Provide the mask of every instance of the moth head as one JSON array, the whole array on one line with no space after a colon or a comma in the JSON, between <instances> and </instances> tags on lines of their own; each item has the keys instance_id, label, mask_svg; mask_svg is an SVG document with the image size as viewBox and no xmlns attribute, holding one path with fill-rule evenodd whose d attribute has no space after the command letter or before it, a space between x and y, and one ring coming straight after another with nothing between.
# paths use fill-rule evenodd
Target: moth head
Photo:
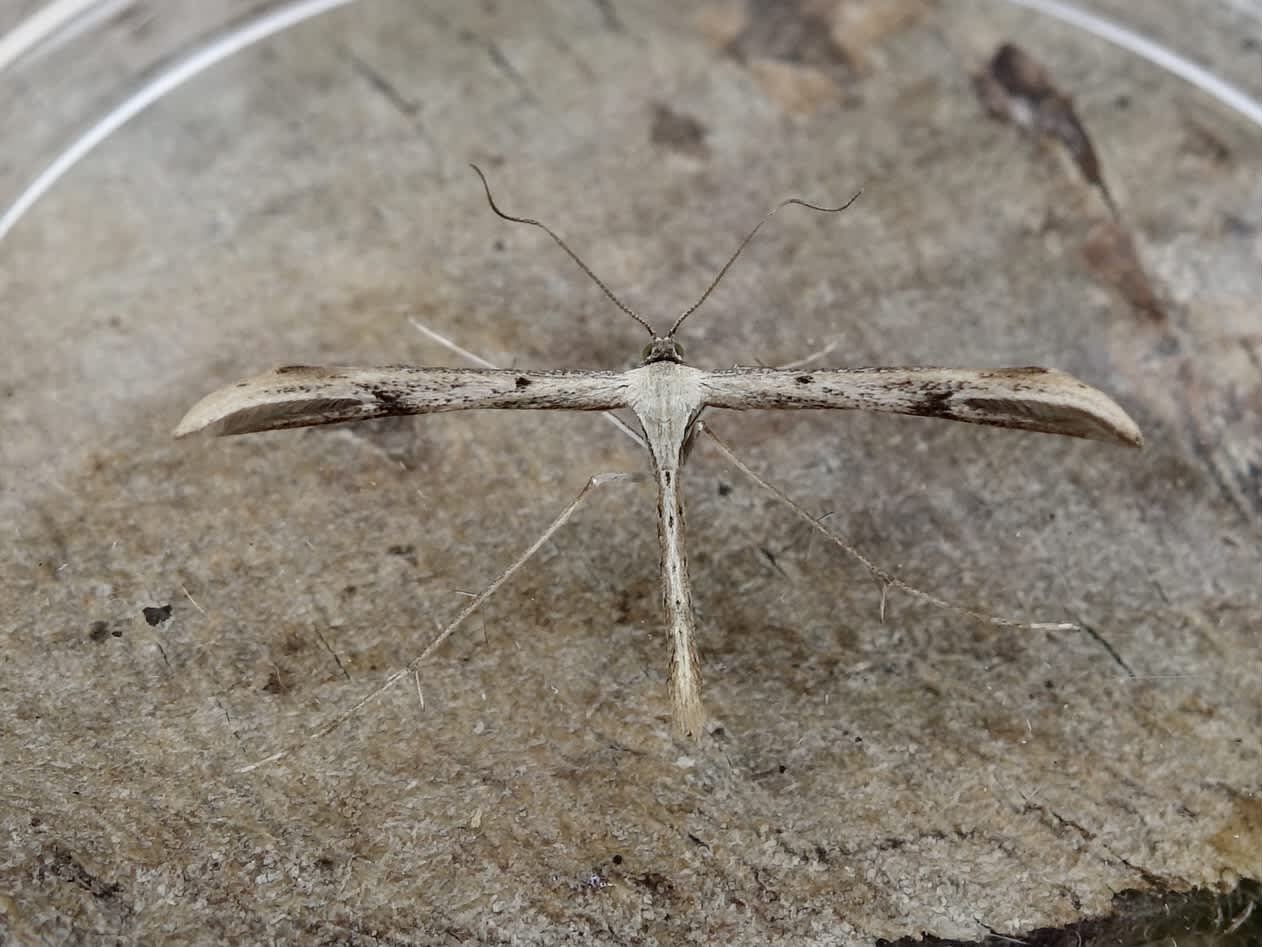
<instances>
[{"instance_id":1,"label":"moth head","mask_svg":"<svg viewBox=\"0 0 1262 947\"><path fill-rule=\"evenodd\" d=\"M670 336L663 338L657 337L643 349L643 365L666 361L678 363L683 362L684 348Z\"/></svg>"}]
</instances>

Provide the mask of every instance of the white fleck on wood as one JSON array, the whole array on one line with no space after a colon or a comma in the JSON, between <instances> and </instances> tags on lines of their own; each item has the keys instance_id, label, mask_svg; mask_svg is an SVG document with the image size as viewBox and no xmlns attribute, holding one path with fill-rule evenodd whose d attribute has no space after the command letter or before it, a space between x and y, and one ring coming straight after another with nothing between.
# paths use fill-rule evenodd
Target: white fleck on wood
<instances>
[{"instance_id":1,"label":"white fleck on wood","mask_svg":"<svg viewBox=\"0 0 1262 947\"><path fill-rule=\"evenodd\" d=\"M725 458L864 565L885 584L977 618L1004 626L1075 628L1073 623L1025 623L982 614L916 589L874 564L844 539L751 470L698 419L703 409L859 409L938 418L1099 440L1132 447L1142 446L1141 432L1124 410L1105 394L1062 372L1036 367L993 369L911 368L789 369L742 368L710 372L685 365L675 335L686 318L706 299L743 248L772 214L789 203L832 212L846 208L824 208L794 199L781 203L748 234L697 303L683 313L664 337L623 304L550 229L536 221L503 214L486 189L489 202L500 217L541 227L594 279L610 299L648 331L652 339L640 366L626 371L524 371L489 368L324 368L300 366L282 368L213 392L194 406L174 430L178 438L201 431L227 435L402 415L485 408L548 409L599 411L630 408L638 419L649 453L657 490L662 596L670 646L670 690L674 727L682 735L700 737L705 717L701 697L701 672L687 563L680 475L690 438L700 430L710 435ZM595 476L538 539L465 608L426 649L372 692L319 728L312 736L328 733L419 666L568 520L592 488L628 475L606 474ZM246 769L281 758L290 750L283 750Z\"/></svg>"}]
</instances>

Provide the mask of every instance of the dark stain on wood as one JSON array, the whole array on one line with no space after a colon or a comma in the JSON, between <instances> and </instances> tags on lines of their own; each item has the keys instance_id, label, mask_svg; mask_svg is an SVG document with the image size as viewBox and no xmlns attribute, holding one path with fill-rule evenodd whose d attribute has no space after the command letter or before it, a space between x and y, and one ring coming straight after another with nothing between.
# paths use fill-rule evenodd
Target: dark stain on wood
<instances>
[{"instance_id":1,"label":"dark stain on wood","mask_svg":"<svg viewBox=\"0 0 1262 947\"><path fill-rule=\"evenodd\" d=\"M699 119L675 110L666 104L658 103L653 106L652 119L650 130L650 141L655 145L663 147L690 158L701 159L708 157L709 149L706 140L708 129Z\"/></svg>"},{"instance_id":2,"label":"dark stain on wood","mask_svg":"<svg viewBox=\"0 0 1262 947\"><path fill-rule=\"evenodd\" d=\"M1088 132L1075 111L1072 99L1053 84L1047 70L1025 50L1013 43L1004 43L998 48L985 69L974 77L974 87L980 101L992 117L1009 122L1035 134L1058 142L1067 149L1085 180L1097 189L1113 214L1117 212L1112 196L1103 178L1099 159Z\"/></svg>"},{"instance_id":3,"label":"dark stain on wood","mask_svg":"<svg viewBox=\"0 0 1262 947\"><path fill-rule=\"evenodd\" d=\"M169 603L161 606L147 606L142 609L142 613L148 625L152 627L155 627L170 619L172 615L172 607Z\"/></svg>"},{"instance_id":4,"label":"dark stain on wood","mask_svg":"<svg viewBox=\"0 0 1262 947\"><path fill-rule=\"evenodd\" d=\"M747 22L741 32L728 44L727 51L742 62L759 59L769 59L816 68L836 78L839 71L848 78L851 65L847 52L835 41L830 22L814 10L812 4L803 0L766 0L749 6Z\"/></svg>"},{"instance_id":5,"label":"dark stain on wood","mask_svg":"<svg viewBox=\"0 0 1262 947\"><path fill-rule=\"evenodd\" d=\"M1167 316L1166 309L1141 262L1131 235L1114 221L1104 221L1092 229L1080 249L1082 259L1099 282L1115 290L1134 308L1155 322L1166 322Z\"/></svg>"}]
</instances>

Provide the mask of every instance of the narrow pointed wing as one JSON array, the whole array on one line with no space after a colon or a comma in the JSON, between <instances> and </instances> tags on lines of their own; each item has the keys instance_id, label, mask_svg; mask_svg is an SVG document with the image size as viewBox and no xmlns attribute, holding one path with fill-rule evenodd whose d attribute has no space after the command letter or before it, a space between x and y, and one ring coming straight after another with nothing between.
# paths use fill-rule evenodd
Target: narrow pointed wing
<instances>
[{"instance_id":1,"label":"narrow pointed wing","mask_svg":"<svg viewBox=\"0 0 1262 947\"><path fill-rule=\"evenodd\" d=\"M1067 374L1046 368L1027 367L990 370L927 368L869 368L830 370L788 370L744 368L709 373L700 380L706 404L718 408L817 408L860 409L941 418L1108 441L1136 447L1142 446L1142 436L1135 422L1110 397Z\"/></svg>"},{"instance_id":2,"label":"narrow pointed wing","mask_svg":"<svg viewBox=\"0 0 1262 947\"><path fill-rule=\"evenodd\" d=\"M625 406L628 383L621 373L393 367L379 368L332 368L290 365L208 394L189 411L173 432L179 438L205 429L218 436L367 419L388 416L483 408L509 408L609 410Z\"/></svg>"}]
</instances>

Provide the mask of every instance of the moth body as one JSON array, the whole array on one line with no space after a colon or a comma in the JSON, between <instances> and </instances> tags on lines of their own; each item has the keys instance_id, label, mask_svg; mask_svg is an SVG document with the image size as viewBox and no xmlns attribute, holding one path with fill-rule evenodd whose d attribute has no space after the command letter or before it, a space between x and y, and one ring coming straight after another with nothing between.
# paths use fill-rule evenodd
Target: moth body
<instances>
[{"instance_id":1,"label":"moth body","mask_svg":"<svg viewBox=\"0 0 1262 947\"><path fill-rule=\"evenodd\" d=\"M656 487L662 594L670 652L669 680L674 727L682 735L700 737L704 716L700 695L701 673L686 556L684 512L678 478L693 435L703 431L728 461L790 508L801 519L860 562L888 588L897 588L930 602L1000 626L1035 628L1076 627L1065 623L1030 623L988 616L921 591L883 569L744 464L700 418L703 409L819 409L864 410L934 418L1098 440L1133 447L1143 445L1139 428L1120 406L1102 392L1062 372L1038 367L996 368L885 367L821 369L740 367L710 372L686 365L675 334L686 319L703 303L759 228L780 208L793 204L835 214L850 204L827 208L794 198L782 202L747 235L700 298L663 335L623 304L554 232L536 220L510 216L498 209L482 176L490 206L505 219L542 228L650 338L640 366L626 371L527 370L389 367L377 368L287 366L209 394L189 410L174 432L179 437L202 431L223 435L364 420L379 417L476 409L541 409L609 412L628 407L638 420L649 454ZM475 598L409 665L320 729L326 733L410 673L562 527L592 488L629 475L596 474L536 541ZM640 439L615 415L609 418L632 438ZM418 327L468 357L472 357L427 328ZM274 761L289 752L284 749L262 762Z\"/></svg>"}]
</instances>

